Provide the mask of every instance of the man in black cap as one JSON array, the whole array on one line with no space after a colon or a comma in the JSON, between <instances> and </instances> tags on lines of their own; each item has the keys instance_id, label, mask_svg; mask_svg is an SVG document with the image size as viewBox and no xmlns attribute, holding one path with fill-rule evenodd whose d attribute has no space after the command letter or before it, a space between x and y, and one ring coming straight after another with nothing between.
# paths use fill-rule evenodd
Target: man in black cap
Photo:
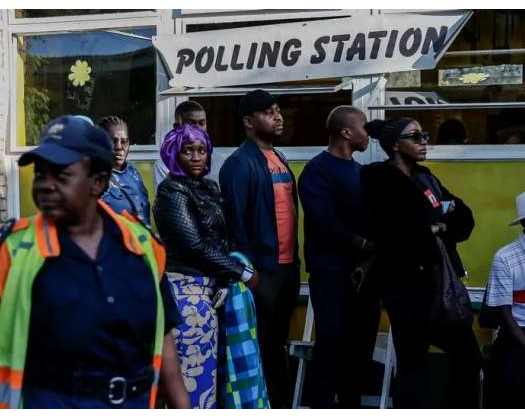
<instances>
[{"instance_id":1,"label":"man in black cap","mask_svg":"<svg viewBox=\"0 0 525 419\"><path fill-rule=\"evenodd\" d=\"M273 142L283 133L283 118L275 97L262 90L255 90L245 95L240 102L240 111L247 139L225 162L220 171L219 179L225 202L226 215L231 235L238 249L249 258L260 273L260 282L254 293L256 302L259 340L271 406L275 408L289 408L291 403L291 392L290 377L287 365L286 344L288 336L290 319L298 296L300 276L297 241L297 210L298 206L295 179L283 155L273 148Z\"/></svg>"},{"instance_id":2,"label":"man in black cap","mask_svg":"<svg viewBox=\"0 0 525 419\"><path fill-rule=\"evenodd\" d=\"M99 198L107 188L113 160L111 143L107 134L85 117L63 116L52 121L44 128L38 147L22 155L19 161L20 167L34 163L33 200L40 211L33 217L13 220L0 230L0 389L0 406L35 408L145 408L154 406L160 374L169 404L179 407L188 407L189 403L170 333L178 321L178 312L164 276L165 253L163 247L137 219L119 216Z\"/></svg>"}]
</instances>

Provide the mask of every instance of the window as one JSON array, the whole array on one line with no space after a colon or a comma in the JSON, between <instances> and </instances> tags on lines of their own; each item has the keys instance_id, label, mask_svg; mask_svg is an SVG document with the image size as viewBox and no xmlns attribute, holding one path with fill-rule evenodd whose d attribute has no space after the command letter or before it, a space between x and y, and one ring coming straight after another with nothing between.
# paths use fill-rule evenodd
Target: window
<instances>
[{"instance_id":1,"label":"window","mask_svg":"<svg viewBox=\"0 0 525 419\"><path fill-rule=\"evenodd\" d=\"M386 103L386 118L406 116L418 119L431 134L433 145L495 145L500 146L525 144L525 86L523 77L525 61L525 34L522 29L525 24L525 12L518 10L477 10L456 39L435 70L407 72L391 75L387 84ZM440 104L431 110L417 109L417 105ZM453 110L448 104L464 104ZM416 105L408 109L402 105ZM485 105L468 105L473 103Z\"/></svg>"},{"instance_id":2,"label":"window","mask_svg":"<svg viewBox=\"0 0 525 419\"><path fill-rule=\"evenodd\" d=\"M84 114L95 120L107 114L118 115L127 121L132 144L155 144L156 74L156 55L150 39L156 32L155 27L140 27L129 29L62 33L58 34L20 35L16 36L17 57L16 61L17 99L17 145L22 146L36 145L41 128L48 120L63 114Z\"/></svg>"},{"instance_id":3,"label":"window","mask_svg":"<svg viewBox=\"0 0 525 419\"><path fill-rule=\"evenodd\" d=\"M312 146L324 145L327 141L326 136L325 122L329 113L334 107L344 104L351 104L351 91L340 91L335 93L301 93L280 95L278 100L284 120L284 132L281 138L274 144L281 147ZM208 129L215 147L237 147L245 138L244 131L238 111L238 107L241 96L209 96L207 97L190 97L191 100L195 100L203 106L207 113Z\"/></svg>"}]
</instances>

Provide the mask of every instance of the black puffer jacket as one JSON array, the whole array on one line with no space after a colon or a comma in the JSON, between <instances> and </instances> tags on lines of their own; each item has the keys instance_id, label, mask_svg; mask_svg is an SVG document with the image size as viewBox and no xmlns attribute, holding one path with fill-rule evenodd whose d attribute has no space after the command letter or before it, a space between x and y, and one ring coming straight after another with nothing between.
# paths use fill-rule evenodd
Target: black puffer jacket
<instances>
[{"instance_id":1,"label":"black puffer jacket","mask_svg":"<svg viewBox=\"0 0 525 419\"><path fill-rule=\"evenodd\" d=\"M228 256L230 248L222 205L222 200L217 183L211 180L169 175L158 187L154 208L154 217L160 235L166 246L167 256L167 271L176 272L197 276L210 276L223 281L240 279L243 271L242 265L234 259Z\"/></svg>"}]
</instances>

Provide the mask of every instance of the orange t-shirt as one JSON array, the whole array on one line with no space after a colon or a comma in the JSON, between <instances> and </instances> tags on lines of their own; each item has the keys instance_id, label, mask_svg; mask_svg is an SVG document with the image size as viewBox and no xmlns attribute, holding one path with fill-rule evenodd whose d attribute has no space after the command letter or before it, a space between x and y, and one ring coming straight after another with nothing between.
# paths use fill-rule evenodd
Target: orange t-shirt
<instances>
[{"instance_id":1,"label":"orange t-shirt","mask_svg":"<svg viewBox=\"0 0 525 419\"><path fill-rule=\"evenodd\" d=\"M293 190L292 175L273 150L262 150L267 160L268 168L271 173L274 193L275 208L279 251L279 264L292 263L294 259L295 231L296 210L293 195Z\"/></svg>"}]
</instances>

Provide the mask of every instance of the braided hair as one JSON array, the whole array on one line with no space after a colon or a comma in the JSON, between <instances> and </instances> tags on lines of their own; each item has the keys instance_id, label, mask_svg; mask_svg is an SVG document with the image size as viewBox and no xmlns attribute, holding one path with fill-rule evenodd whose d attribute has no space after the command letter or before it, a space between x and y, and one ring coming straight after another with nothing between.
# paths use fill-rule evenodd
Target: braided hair
<instances>
[{"instance_id":1,"label":"braided hair","mask_svg":"<svg viewBox=\"0 0 525 419\"><path fill-rule=\"evenodd\" d=\"M101 118L98 123L99 126L109 133L109 129L112 127L122 126L126 128L126 132L128 129L127 124L124 120L117 116L111 115L110 116L106 116Z\"/></svg>"}]
</instances>

